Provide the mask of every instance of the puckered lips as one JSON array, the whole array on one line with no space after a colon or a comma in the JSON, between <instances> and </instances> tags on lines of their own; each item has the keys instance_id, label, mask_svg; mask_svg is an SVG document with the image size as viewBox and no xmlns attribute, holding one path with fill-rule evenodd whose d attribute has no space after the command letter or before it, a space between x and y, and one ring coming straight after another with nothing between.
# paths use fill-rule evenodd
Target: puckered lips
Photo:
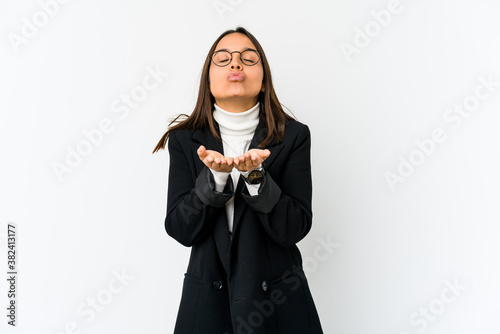
<instances>
[{"instance_id":1,"label":"puckered lips","mask_svg":"<svg viewBox=\"0 0 500 334\"><path fill-rule=\"evenodd\" d=\"M228 76L228 80L231 81L243 81L244 77L244 74L240 72L236 71L231 71Z\"/></svg>"}]
</instances>

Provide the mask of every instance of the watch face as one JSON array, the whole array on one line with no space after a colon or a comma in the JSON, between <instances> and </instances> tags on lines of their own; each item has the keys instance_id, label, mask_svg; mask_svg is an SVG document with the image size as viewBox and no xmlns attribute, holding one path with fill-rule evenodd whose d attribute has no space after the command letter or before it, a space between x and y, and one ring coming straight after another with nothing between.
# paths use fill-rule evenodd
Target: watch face
<instances>
[{"instance_id":1,"label":"watch face","mask_svg":"<svg viewBox=\"0 0 500 334\"><path fill-rule=\"evenodd\" d=\"M257 170L253 170L248 176L247 179L250 184L257 184L261 183L263 178L263 174L261 171Z\"/></svg>"}]
</instances>

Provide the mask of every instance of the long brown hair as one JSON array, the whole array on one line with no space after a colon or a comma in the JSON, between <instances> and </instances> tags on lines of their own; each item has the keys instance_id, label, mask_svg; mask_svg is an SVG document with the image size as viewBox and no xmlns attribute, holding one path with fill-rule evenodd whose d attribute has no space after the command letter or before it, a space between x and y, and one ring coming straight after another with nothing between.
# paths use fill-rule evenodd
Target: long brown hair
<instances>
[{"instance_id":1,"label":"long brown hair","mask_svg":"<svg viewBox=\"0 0 500 334\"><path fill-rule=\"evenodd\" d=\"M153 154L161 149L165 148L168 138L170 132L178 129L200 129L208 125L214 137L220 139L214 123L212 112L215 99L210 90L209 75L209 69L211 65L211 56L220 40L225 36L232 33L240 33L246 35L256 47L260 54L264 73L263 79L264 91L259 92L258 100L260 103L260 111L259 118L264 121L267 134L258 147L262 147L270 143L275 136L279 142L283 139L286 121L295 118L286 113L283 109L278 99L274 89L269 65L263 49L255 37L243 27L238 27L234 30L228 30L222 33L213 44L209 51L204 64L201 76L200 85L196 105L191 115L180 114L169 123L169 128L162 137L153 151ZM172 126L180 116L186 116L187 118Z\"/></svg>"}]
</instances>

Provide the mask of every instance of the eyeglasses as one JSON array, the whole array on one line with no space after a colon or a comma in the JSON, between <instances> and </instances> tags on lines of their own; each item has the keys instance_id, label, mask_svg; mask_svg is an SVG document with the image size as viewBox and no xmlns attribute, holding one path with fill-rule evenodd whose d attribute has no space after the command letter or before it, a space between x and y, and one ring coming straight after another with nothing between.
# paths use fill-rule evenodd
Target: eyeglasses
<instances>
[{"instance_id":1,"label":"eyeglasses","mask_svg":"<svg viewBox=\"0 0 500 334\"><path fill-rule=\"evenodd\" d=\"M232 60L232 53L240 53L240 61L245 65L249 66L253 66L257 64L260 60L260 55L258 51L253 49L247 49L241 52L237 51L230 52L226 50L221 50L214 52L211 56L212 62L217 66L223 67L228 65Z\"/></svg>"}]
</instances>

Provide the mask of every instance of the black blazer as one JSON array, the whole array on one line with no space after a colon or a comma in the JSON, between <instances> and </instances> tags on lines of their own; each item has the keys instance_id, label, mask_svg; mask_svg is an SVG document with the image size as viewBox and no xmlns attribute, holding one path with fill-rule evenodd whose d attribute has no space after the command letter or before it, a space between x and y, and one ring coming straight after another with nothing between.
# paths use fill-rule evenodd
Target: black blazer
<instances>
[{"instance_id":1,"label":"black blazer","mask_svg":"<svg viewBox=\"0 0 500 334\"><path fill-rule=\"evenodd\" d=\"M251 197L241 176L235 190L230 175L223 192L216 192L213 175L198 157L197 150L200 145L223 154L222 140L216 140L207 127L201 130L177 130L171 132L168 142L170 161L168 184L167 213L165 221L166 232L184 246L192 246L190 259L184 279L182 294L174 334L217 334L250 333L316 334L323 333L317 311L302 266L302 258L296 243L305 237L310 230L312 221L311 201L312 197L312 186L310 156L311 137L308 126L292 119L287 122L283 141L279 143L275 140L265 147L272 153L263 163L265 174L257 195ZM234 195L234 217L232 239L229 234L225 203ZM260 119L249 148L256 148L266 132L265 125Z\"/></svg>"}]
</instances>

